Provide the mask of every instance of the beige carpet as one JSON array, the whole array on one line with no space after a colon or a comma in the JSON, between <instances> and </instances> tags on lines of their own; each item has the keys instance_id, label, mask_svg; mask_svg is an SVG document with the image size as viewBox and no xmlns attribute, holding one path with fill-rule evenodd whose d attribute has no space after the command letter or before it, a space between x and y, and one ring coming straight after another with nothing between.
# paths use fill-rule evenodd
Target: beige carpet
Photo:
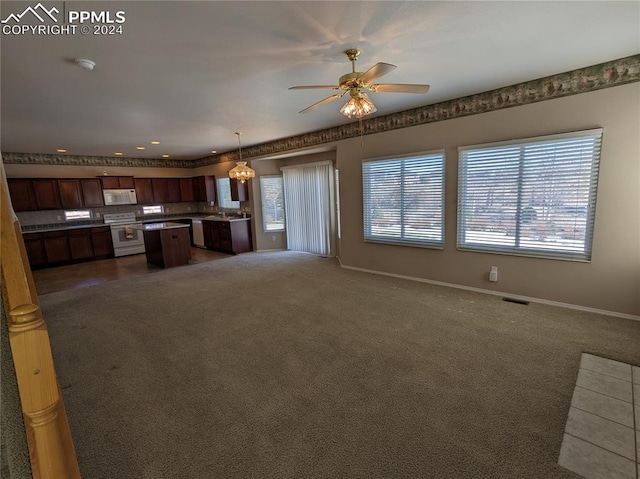
<instances>
[{"instance_id":1,"label":"beige carpet","mask_svg":"<svg viewBox=\"0 0 640 479\"><path fill-rule=\"evenodd\" d=\"M298 253L255 253L41 297L83 477L87 479L114 478L491 478L572 478L579 477L556 464L582 351L636 365L640 364L640 323L535 304L527 306L503 302L500 298L341 269L336 261Z\"/></svg>"}]
</instances>

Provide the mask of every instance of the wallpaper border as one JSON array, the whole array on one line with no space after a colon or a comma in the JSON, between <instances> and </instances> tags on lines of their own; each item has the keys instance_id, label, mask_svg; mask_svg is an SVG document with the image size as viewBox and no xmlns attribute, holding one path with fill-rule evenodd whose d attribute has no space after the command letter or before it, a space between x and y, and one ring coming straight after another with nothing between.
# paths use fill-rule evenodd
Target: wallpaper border
<instances>
[{"instance_id":1,"label":"wallpaper border","mask_svg":"<svg viewBox=\"0 0 640 479\"><path fill-rule=\"evenodd\" d=\"M603 89L640 81L640 54L497 89L369 119L363 121L363 134L366 135L489 112ZM177 168L195 168L237 160L238 153L233 151L193 160L177 160L61 155L26 153L2 153L2 159L5 164L70 165L77 166ZM242 148L244 159L288 152L360 136L360 127L358 121L343 125Z\"/></svg>"}]
</instances>

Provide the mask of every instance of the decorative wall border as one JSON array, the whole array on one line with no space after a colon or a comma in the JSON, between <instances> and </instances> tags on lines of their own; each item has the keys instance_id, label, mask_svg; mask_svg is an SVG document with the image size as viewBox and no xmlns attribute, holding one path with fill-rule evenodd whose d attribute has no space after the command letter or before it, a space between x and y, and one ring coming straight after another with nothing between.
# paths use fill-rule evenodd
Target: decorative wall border
<instances>
[{"instance_id":1,"label":"decorative wall border","mask_svg":"<svg viewBox=\"0 0 640 479\"><path fill-rule=\"evenodd\" d=\"M546 77L460 98L368 119L363 121L364 135L377 133L509 108L622 85L640 81L640 54ZM174 168L196 168L229 161L237 161L239 152L232 151L194 160L174 160L98 157L18 153L2 153L4 164L30 164L57 165ZM282 153L321 145L359 136L361 131L357 121L348 124L242 148L244 159Z\"/></svg>"}]
</instances>

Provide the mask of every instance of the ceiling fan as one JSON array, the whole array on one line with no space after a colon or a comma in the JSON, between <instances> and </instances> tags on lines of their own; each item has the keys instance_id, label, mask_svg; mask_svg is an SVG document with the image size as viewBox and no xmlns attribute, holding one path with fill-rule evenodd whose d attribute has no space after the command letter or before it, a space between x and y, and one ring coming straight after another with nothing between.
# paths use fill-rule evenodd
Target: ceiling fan
<instances>
[{"instance_id":1,"label":"ceiling fan","mask_svg":"<svg viewBox=\"0 0 640 479\"><path fill-rule=\"evenodd\" d=\"M424 93L429 90L430 86L422 84L392 84L386 83L374 84L373 82L382 76L392 71L396 66L391 64L379 62L364 73L356 71L355 63L361 52L357 49L349 49L344 52L352 64L352 72L341 76L338 81L338 85L321 85L299 86L290 87L289 90L304 89L323 89L344 90L320 101L300 111L299 113L307 113L321 106L344 96L349 93L350 99L339 111L350 119L353 115L359 118L378 111L366 92Z\"/></svg>"}]
</instances>

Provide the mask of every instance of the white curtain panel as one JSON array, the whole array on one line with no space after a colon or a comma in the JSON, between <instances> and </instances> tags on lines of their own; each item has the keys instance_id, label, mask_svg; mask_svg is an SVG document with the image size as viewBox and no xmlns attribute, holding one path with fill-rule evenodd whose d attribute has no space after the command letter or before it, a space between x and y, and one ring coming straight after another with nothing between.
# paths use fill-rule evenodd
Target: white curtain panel
<instances>
[{"instance_id":1,"label":"white curtain panel","mask_svg":"<svg viewBox=\"0 0 640 479\"><path fill-rule=\"evenodd\" d=\"M330 223L331 213L330 192L333 168L330 162L325 163L282 168L284 185L286 230L288 249L307 252L325 256L330 256Z\"/></svg>"}]
</instances>

